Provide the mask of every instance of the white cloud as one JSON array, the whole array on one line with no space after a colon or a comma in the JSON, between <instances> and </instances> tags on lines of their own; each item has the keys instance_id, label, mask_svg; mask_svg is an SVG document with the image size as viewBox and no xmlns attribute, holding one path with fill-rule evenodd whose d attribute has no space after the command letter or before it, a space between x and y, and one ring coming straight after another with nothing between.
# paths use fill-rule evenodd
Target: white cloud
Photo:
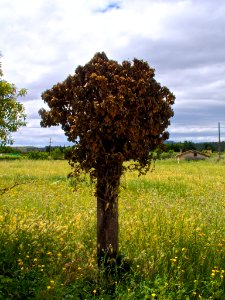
<instances>
[{"instance_id":1,"label":"white cloud","mask_svg":"<svg viewBox=\"0 0 225 300\"><path fill-rule=\"evenodd\" d=\"M0 0L0 10L1 14L0 25L0 50L4 56L2 68L7 80L15 83L19 87L28 87L28 95L23 101L26 107L28 118L28 128L22 128L16 138L16 143L22 143L26 135L25 144L39 144L45 135L49 139L49 132L43 129L36 130L39 116L37 112L44 104L41 98L41 93L54 84L65 79L79 64L83 65L90 60L96 51L105 51L110 58L120 61L137 57L148 61L156 70L156 79L173 91L177 98L174 106L175 116L172 120L173 129L171 133L171 138L208 139L209 132L197 131L200 136L180 134L179 123L199 125L207 123L215 124L219 121L223 122L225 107L224 101L225 75L225 32L225 4L223 0L214 1L188 0L117 0L88 0L84 1L74 0L38 0ZM56 130L52 129L51 134L57 134L62 142L67 140Z\"/></svg>"}]
</instances>

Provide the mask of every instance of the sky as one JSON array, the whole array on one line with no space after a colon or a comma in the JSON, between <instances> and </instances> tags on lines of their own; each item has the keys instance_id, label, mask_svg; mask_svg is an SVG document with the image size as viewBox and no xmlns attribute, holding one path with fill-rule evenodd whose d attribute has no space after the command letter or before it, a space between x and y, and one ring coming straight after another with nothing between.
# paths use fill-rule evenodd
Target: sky
<instances>
[{"instance_id":1,"label":"sky","mask_svg":"<svg viewBox=\"0 0 225 300\"><path fill-rule=\"evenodd\" d=\"M0 0L0 47L2 67L4 79L11 83L15 83L18 88L28 88L27 97L19 99L24 105L27 115L27 126L19 129L17 133L13 134L15 145L44 146L49 145L50 138L53 146L69 144L60 127L40 128L39 108L46 107L40 95L55 84L64 80L69 74L73 75L77 66L87 64L95 53L104 51L110 59L121 61L136 58L146 60L155 70L155 78L162 86L166 86L176 95L176 100L173 106L174 116L168 129L171 141L184 141L203 142L218 141L218 123L220 122L221 141L225 140L225 0L89 0Z\"/></svg>"}]
</instances>

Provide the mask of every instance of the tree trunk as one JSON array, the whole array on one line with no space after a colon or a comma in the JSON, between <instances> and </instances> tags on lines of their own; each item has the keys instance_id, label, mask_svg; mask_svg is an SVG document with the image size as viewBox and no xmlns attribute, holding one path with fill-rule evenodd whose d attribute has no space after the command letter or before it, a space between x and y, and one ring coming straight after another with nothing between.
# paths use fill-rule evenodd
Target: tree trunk
<instances>
[{"instance_id":1,"label":"tree trunk","mask_svg":"<svg viewBox=\"0 0 225 300\"><path fill-rule=\"evenodd\" d=\"M97 211L97 248L98 264L99 266L105 261L109 258L116 258L118 251L118 195L119 191L120 179L122 172L122 164L108 164L104 166L105 167L97 171Z\"/></svg>"}]
</instances>

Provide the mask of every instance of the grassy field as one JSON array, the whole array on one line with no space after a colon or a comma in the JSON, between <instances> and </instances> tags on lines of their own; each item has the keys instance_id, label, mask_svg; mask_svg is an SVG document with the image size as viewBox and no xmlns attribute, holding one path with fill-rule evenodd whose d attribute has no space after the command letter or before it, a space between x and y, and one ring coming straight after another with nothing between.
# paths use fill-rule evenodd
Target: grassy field
<instances>
[{"instance_id":1,"label":"grassy field","mask_svg":"<svg viewBox=\"0 0 225 300\"><path fill-rule=\"evenodd\" d=\"M120 251L129 261L131 268L129 272L105 279L102 272L98 273L96 262L96 202L94 194L94 185L90 184L88 177L83 177L78 180L67 180L67 174L71 171L66 161L22 161L0 161L0 299L173 299L177 300L198 299L225 299L225 166L224 161L183 162L179 164L171 160L156 162L155 170L140 178L134 173L128 173L122 177L119 205L120 240Z\"/></svg>"}]
</instances>

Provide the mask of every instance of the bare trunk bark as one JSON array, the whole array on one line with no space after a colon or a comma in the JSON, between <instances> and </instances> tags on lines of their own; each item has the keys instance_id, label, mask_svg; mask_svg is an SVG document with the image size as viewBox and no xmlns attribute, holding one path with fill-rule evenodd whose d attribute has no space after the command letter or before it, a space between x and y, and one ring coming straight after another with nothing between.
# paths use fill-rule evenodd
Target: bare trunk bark
<instances>
[{"instance_id":1,"label":"bare trunk bark","mask_svg":"<svg viewBox=\"0 0 225 300\"><path fill-rule=\"evenodd\" d=\"M97 248L98 262L99 266L108 258L116 258L118 251L118 195L119 191L120 179L122 172L122 165L120 164L116 165L114 164L98 170L97 183Z\"/></svg>"}]
</instances>

